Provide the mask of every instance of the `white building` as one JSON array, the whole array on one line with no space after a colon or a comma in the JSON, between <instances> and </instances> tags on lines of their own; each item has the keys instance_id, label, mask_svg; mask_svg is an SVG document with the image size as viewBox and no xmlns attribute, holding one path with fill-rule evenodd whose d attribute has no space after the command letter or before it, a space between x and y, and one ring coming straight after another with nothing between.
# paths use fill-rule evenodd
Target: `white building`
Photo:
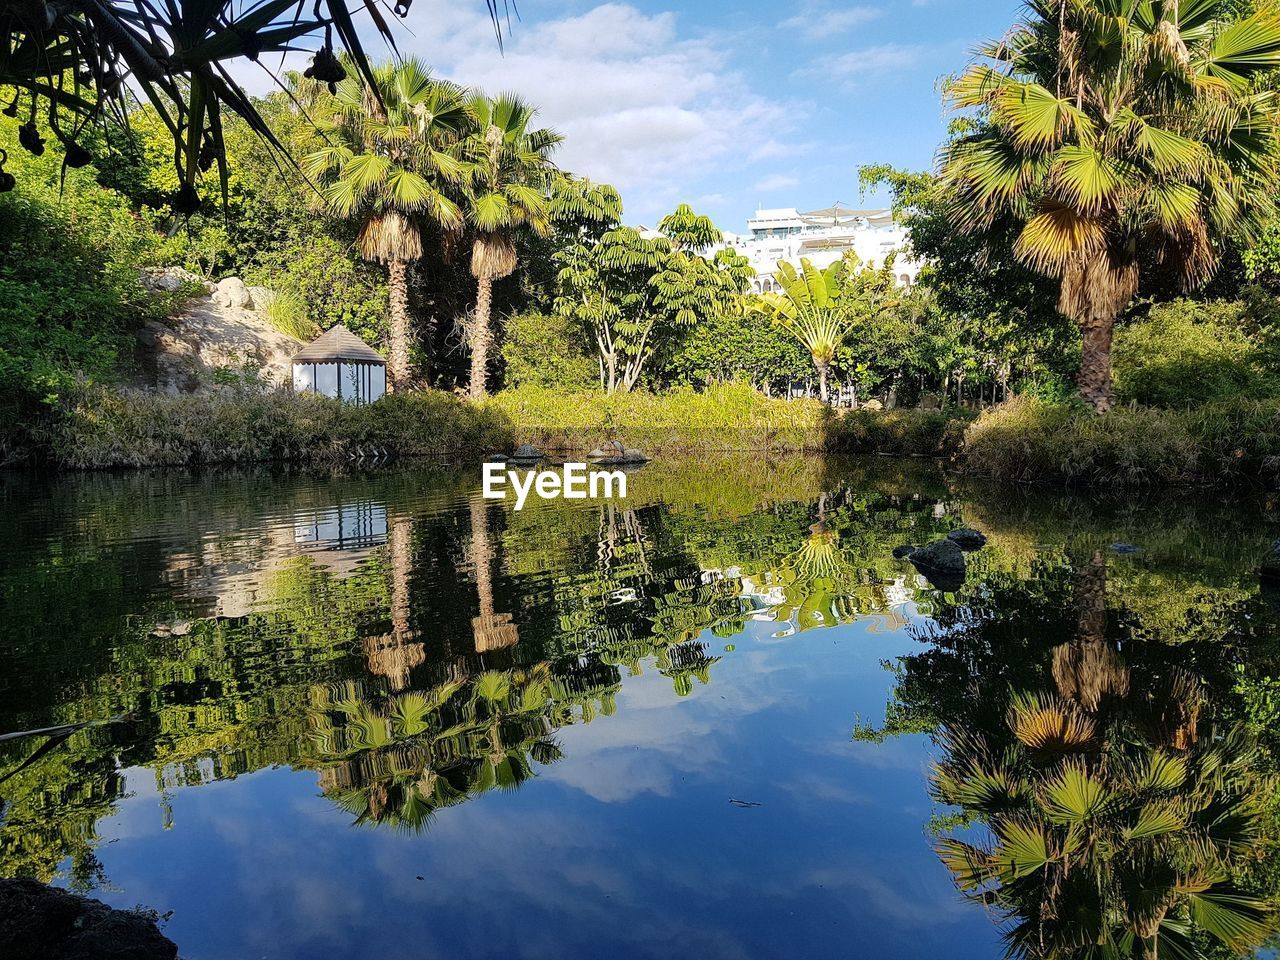
<instances>
[{"instance_id":1,"label":"white building","mask_svg":"<svg viewBox=\"0 0 1280 960\"><path fill-rule=\"evenodd\" d=\"M835 206L803 213L794 208L761 209L747 222L748 233L740 235L725 233L723 247L732 248L748 258L757 275L751 282L751 292L779 291L779 287L773 278L778 261L786 261L798 266L802 258L808 258L817 268L825 268L852 250L866 264L882 266L888 255L895 252L894 273L899 283L909 286L915 282L922 265L905 254L908 243L906 230L895 222L891 209L857 210Z\"/></svg>"}]
</instances>

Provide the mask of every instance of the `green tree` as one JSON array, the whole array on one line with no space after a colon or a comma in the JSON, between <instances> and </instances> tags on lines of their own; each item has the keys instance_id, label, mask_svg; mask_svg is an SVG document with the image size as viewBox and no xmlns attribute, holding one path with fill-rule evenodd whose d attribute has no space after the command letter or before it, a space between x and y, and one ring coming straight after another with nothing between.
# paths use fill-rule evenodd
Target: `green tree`
<instances>
[{"instance_id":1,"label":"green tree","mask_svg":"<svg viewBox=\"0 0 1280 960\"><path fill-rule=\"evenodd\" d=\"M357 244L363 258L387 264L390 296L389 371L392 386L403 389L410 381L410 323L407 274L408 264L423 256L422 231L415 218L424 215L446 230L462 225L462 211L449 194L450 187L461 180L464 168L453 149L466 120L462 87L432 78L427 68L412 58L376 68L373 87L352 76L338 84L332 97L322 99L318 126L330 142L304 158L303 171L322 180L326 204L336 215L360 220Z\"/></svg>"},{"instance_id":2,"label":"green tree","mask_svg":"<svg viewBox=\"0 0 1280 960\"><path fill-rule=\"evenodd\" d=\"M536 110L512 93L492 98L475 94L466 103L470 129L461 149L466 162L467 220L473 231L471 271L477 282L477 303L468 338L471 354L469 393L474 400L485 396L491 329L492 289L494 280L510 275L517 266L516 232L524 229L542 237L552 232L548 194L555 171L550 156L563 137L549 129L530 129Z\"/></svg>"},{"instance_id":3,"label":"green tree","mask_svg":"<svg viewBox=\"0 0 1280 960\"><path fill-rule=\"evenodd\" d=\"M1138 292L1141 279L1159 267L1190 287L1209 279L1218 264L1217 238L1250 231L1273 214L1280 145L1280 119L1271 71L1280 64L1280 17L1270 2L1252 16L1240 17L1228 0L1192 0L1180 3L1137 0L1038 0L1028 4L1028 16L1006 37L983 50L990 63L975 64L947 85L946 98L954 108L978 110L976 125L945 147L941 176L952 200L952 220L959 228L980 233L1016 230L1013 253L1028 266L1059 281L1058 309L1081 328L1082 357L1078 381L1081 395L1101 413L1112 403L1110 356L1113 323Z\"/></svg>"},{"instance_id":4,"label":"green tree","mask_svg":"<svg viewBox=\"0 0 1280 960\"><path fill-rule=\"evenodd\" d=\"M596 242L580 242L557 255L561 265L555 311L578 322L594 342L599 360L601 381L608 391L630 391L638 384L648 362L659 349L670 349L677 335L710 316L741 310L741 294L752 272L745 259L730 251L720 251L712 261L678 248L666 237L645 237L632 227L618 227L603 234Z\"/></svg>"}]
</instances>

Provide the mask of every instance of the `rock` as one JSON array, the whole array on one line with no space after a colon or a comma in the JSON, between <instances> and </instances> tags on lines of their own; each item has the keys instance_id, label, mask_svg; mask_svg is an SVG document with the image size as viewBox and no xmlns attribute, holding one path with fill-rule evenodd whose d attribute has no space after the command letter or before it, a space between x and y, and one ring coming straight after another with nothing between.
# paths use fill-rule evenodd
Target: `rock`
<instances>
[{"instance_id":1,"label":"rock","mask_svg":"<svg viewBox=\"0 0 1280 960\"><path fill-rule=\"evenodd\" d=\"M542 459L543 453L537 448L531 444L525 443L517 447L510 459L517 461L536 461Z\"/></svg>"},{"instance_id":2,"label":"rock","mask_svg":"<svg viewBox=\"0 0 1280 960\"><path fill-rule=\"evenodd\" d=\"M876 399L872 399L861 405L861 409L867 410L878 411L883 409L882 403Z\"/></svg>"},{"instance_id":3,"label":"rock","mask_svg":"<svg viewBox=\"0 0 1280 960\"><path fill-rule=\"evenodd\" d=\"M963 584L966 572L966 564L964 554L960 547L952 540L944 539L929 544L914 551L910 556L910 562L936 587L945 591L953 591Z\"/></svg>"},{"instance_id":4,"label":"rock","mask_svg":"<svg viewBox=\"0 0 1280 960\"><path fill-rule=\"evenodd\" d=\"M488 453L484 455L484 462L501 463L507 462L509 458L503 454L499 453Z\"/></svg>"},{"instance_id":5,"label":"rock","mask_svg":"<svg viewBox=\"0 0 1280 960\"><path fill-rule=\"evenodd\" d=\"M606 453L601 448L597 448L588 453L588 459L593 460L601 460L606 458L610 455Z\"/></svg>"},{"instance_id":6,"label":"rock","mask_svg":"<svg viewBox=\"0 0 1280 960\"><path fill-rule=\"evenodd\" d=\"M162 292L169 293L177 292L185 286L193 288L198 287L210 293L211 285L201 277L181 267L171 266L169 267L153 267L143 268L141 272L141 281L147 290L154 293Z\"/></svg>"},{"instance_id":7,"label":"rock","mask_svg":"<svg viewBox=\"0 0 1280 960\"><path fill-rule=\"evenodd\" d=\"M1280 586L1280 538L1272 543L1270 548L1259 567L1259 575L1264 585L1274 588Z\"/></svg>"},{"instance_id":8,"label":"rock","mask_svg":"<svg viewBox=\"0 0 1280 960\"><path fill-rule=\"evenodd\" d=\"M950 531L947 535L947 539L955 543L964 551L969 552L977 550L984 546L987 542L985 535L978 531L971 528L960 528Z\"/></svg>"},{"instance_id":9,"label":"rock","mask_svg":"<svg viewBox=\"0 0 1280 960\"><path fill-rule=\"evenodd\" d=\"M895 559L904 559L910 557L917 549L913 544L902 544L893 549L892 554Z\"/></svg>"},{"instance_id":10,"label":"rock","mask_svg":"<svg viewBox=\"0 0 1280 960\"><path fill-rule=\"evenodd\" d=\"M253 302L249 290L243 281L237 277L227 277L217 283L214 298L219 305L238 309L250 309Z\"/></svg>"},{"instance_id":11,"label":"rock","mask_svg":"<svg viewBox=\"0 0 1280 960\"><path fill-rule=\"evenodd\" d=\"M260 286L248 286L247 288L250 298L250 308L256 312L264 312L275 296L275 293L268 288Z\"/></svg>"},{"instance_id":12,"label":"rock","mask_svg":"<svg viewBox=\"0 0 1280 960\"><path fill-rule=\"evenodd\" d=\"M1139 548L1135 545L1128 543L1119 542L1111 544L1110 549L1117 554L1133 554L1139 552Z\"/></svg>"},{"instance_id":13,"label":"rock","mask_svg":"<svg viewBox=\"0 0 1280 960\"><path fill-rule=\"evenodd\" d=\"M650 458L647 457L643 452L638 449L632 448L627 448L619 460L622 463L641 463L648 462Z\"/></svg>"},{"instance_id":14,"label":"rock","mask_svg":"<svg viewBox=\"0 0 1280 960\"><path fill-rule=\"evenodd\" d=\"M159 932L154 918L140 912L116 910L101 902L26 879L0 879L0 955L7 960L172 960L177 957L177 946Z\"/></svg>"}]
</instances>

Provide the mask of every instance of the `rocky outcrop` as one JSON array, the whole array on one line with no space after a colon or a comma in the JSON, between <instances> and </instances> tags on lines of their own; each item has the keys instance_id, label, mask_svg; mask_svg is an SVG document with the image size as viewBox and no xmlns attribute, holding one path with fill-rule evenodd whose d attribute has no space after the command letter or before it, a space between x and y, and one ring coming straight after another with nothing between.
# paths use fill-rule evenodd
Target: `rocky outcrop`
<instances>
[{"instance_id":1,"label":"rocky outcrop","mask_svg":"<svg viewBox=\"0 0 1280 960\"><path fill-rule=\"evenodd\" d=\"M957 543L949 539L943 539L926 545L912 552L908 559L936 588L946 591L954 591L963 584L966 573L966 563L963 551Z\"/></svg>"},{"instance_id":2,"label":"rocky outcrop","mask_svg":"<svg viewBox=\"0 0 1280 960\"><path fill-rule=\"evenodd\" d=\"M982 548L987 542L986 536L980 532L971 528L960 528L950 531L947 535L947 539L955 543L965 552L971 552Z\"/></svg>"},{"instance_id":3,"label":"rocky outcrop","mask_svg":"<svg viewBox=\"0 0 1280 960\"><path fill-rule=\"evenodd\" d=\"M214 389L227 379L222 373L281 387L291 380L291 357L302 348L303 342L277 331L259 312L270 298L264 288L249 288L238 278L227 278L214 285L176 267L144 273L144 284L154 291L171 293L194 288L206 291L192 299L168 323L148 322L138 333L138 374L132 385L169 394L188 393Z\"/></svg>"},{"instance_id":4,"label":"rocky outcrop","mask_svg":"<svg viewBox=\"0 0 1280 960\"><path fill-rule=\"evenodd\" d=\"M160 933L154 917L140 912L116 910L99 901L80 896L30 879L0 879L0 956L8 960L174 960L177 955L177 946Z\"/></svg>"}]
</instances>

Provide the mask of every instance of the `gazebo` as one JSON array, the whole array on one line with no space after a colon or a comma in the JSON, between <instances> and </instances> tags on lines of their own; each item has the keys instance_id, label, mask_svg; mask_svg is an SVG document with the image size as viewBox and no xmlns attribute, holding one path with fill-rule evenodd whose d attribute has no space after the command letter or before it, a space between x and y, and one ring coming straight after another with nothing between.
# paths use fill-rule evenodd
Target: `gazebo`
<instances>
[{"instance_id":1,"label":"gazebo","mask_svg":"<svg viewBox=\"0 0 1280 960\"><path fill-rule=\"evenodd\" d=\"M383 357L345 327L339 323L292 357L292 380L294 391L311 392L357 404L371 403L386 394L386 362Z\"/></svg>"}]
</instances>

